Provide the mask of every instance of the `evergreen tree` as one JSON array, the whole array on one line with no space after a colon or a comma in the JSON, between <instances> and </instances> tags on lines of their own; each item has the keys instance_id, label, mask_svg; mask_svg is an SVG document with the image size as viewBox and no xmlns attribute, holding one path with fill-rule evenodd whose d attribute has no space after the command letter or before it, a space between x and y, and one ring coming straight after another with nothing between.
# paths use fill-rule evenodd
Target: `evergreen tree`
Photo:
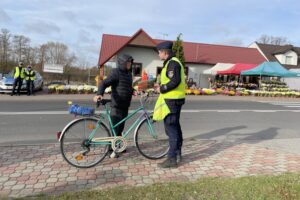
<instances>
[{"instance_id":1,"label":"evergreen tree","mask_svg":"<svg viewBox=\"0 0 300 200\"><path fill-rule=\"evenodd\" d=\"M185 61L184 56L184 52L183 48L182 43L183 42L181 38L182 34L181 32L177 37L175 42L174 43L172 48L173 52L175 52L176 57L180 60L183 65L184 65Z\"/></svg>"}]
</instances>

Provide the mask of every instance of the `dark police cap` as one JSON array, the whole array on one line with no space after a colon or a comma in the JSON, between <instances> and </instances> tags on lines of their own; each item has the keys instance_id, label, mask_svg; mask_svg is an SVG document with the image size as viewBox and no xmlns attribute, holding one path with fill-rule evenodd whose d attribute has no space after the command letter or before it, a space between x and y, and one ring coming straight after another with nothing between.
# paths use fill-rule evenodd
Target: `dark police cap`
<instances>
[{"instance_id":1,"label":"dark police cap","mask_svg":"<svg viewBox=\"0 0 300 200\"><path fill-rule=\"evenodd\" d=\"M157 50L168 49L168 50L172 50L173 44L174 43L170 41L167 41L160 43L156 46Z\"/></svg>"}]
</instances>

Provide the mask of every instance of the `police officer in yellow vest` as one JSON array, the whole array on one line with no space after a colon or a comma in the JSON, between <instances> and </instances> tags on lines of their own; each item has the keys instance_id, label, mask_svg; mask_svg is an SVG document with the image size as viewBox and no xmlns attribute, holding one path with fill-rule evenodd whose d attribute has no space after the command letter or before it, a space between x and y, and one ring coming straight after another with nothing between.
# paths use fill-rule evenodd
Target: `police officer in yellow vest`
<instances>
[{"instance_id":1,"label":"police officer in yellow vest","mask_svg":"<svg viewBox=\"0 0 300 200\"><path fill-rule=\"evenodd\" d=\"M31 66L29 65L25 73L26 78L24 79L26 79L27 93L28 96L33 95L34 89L34 81L36 78L35 72L33 71Z\"/></svg>"},{"instance_id":2,"label":"police officer in yellow vest","mask_svg":"<svg viewBox=\"0 0 300 200\"><path fill-rule=\"evenodd\" d=\"M21 62L19 62L19 66L15 67L14 71L13 75L14 73L14 80L11 96L15 95L15 89L18 84L17 94L20 95L21 85L22 87L23 80L25 77L25 71L23 67L23 63Z\"/></svg>"},{"instance_id":3,"label":"police officer in yellow vest","mask_svg":"<svg viewBox=\"0 0 300 200\"><path fill-rule=\"evenodd\" d=\"M161 43L157 45L157 49L159 54L160 59L164 61L163 66L160 77L160 85L158 85L158 90L160 93L159 99L165 102L165 106L163 111L166 115L161 118L163 118L165 127L166 134L168 135L170 148L168 154L168 158L163 162L157 165L163 168L168 168L177 167L177 163L181 161L181 149L183 140L182 136L182 132L180 124L180 115L182 106L185 102L185 76L183 64L175 56L172 50L173 42L166 41ZM154 113L155 116L155 110Z\"/></svg>"}]
</instances>

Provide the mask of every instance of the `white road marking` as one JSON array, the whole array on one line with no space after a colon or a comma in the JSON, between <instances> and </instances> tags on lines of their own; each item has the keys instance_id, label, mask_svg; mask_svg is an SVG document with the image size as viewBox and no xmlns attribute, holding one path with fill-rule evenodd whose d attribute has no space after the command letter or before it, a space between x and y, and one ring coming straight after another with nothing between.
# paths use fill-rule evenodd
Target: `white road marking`
<instances>
[{"instance_id":1,"label":"white road marking","mask_svg":"<svg viewBox=\"0 0 300 200\"><path fill-rule=\"evenodd\" d=\"M284 102L277 101L279 102L273 101L259 101L260 103L264 103L273 105L277 106L281 106L289 108L300 108L300 102L290 102L282 101Z\"/></svg>"},{"instance_id":2,"label":"white road marking","mask_svg":"<svg viewBox=\"0 0 300 200\"><path fill-rule=\"evenodd\" d=\"M221 110L185 110L185 109L181 111L184 113L196 113L209 112L228 113L247 112L253 112L266 113L285 112L300 112L300 110L246 110L248 109L242 110L225 110L227 109ZM31 111L29 112L0 112L0 116L15 115L69 115L69 112L67 111ZM105 112L101 111L100 112L96 112L96 114L103 113ZM128 111L131 112L133 112L133 110Z\"/></svg>"}]
</instances>

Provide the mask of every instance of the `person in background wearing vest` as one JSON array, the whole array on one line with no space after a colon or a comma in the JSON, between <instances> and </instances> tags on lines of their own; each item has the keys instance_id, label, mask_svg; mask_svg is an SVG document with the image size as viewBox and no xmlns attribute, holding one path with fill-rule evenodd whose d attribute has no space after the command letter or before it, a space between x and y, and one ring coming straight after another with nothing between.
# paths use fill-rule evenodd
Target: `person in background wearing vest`
<instances>
[{"instance_id":1,"label":"person in background wearing vest","mask_svg":"<svg viewBox=\"0 0 300 200\"><path fill-rule=\"evenodd\" d=\"M33 95L34 89L34 81L36 77L35 73L32 69L32 67L33 66L29 65L27 71L26 69L25 75L27 90L27 94L28 96Z\"/></svg>"},{"instance_id":2,"label":"person in background wearing vest","mask_svg":"<svg viewBox=\"0 0 300 200\"><path fill-rule=\"evenodd\" d=\"M19 62L19 66L15 67L14 71L13 75L14 73L14 80L11 96L15 95L15 89L18 84L17 94L20 96L20 92L23 82L23 80L25 76L25 71L23 67L23 63L21 62Z\"/></svg>"},{"instance_id":3,"label":"person in background wearing vest","mask_svg":"<svg viewBox=\"0 0 300 200\"><path fill-rule=\"evenodd\" d=\"M132 85L133 81L131 73L132 64L134 59L129 55L123 54L125 55L118 56L117 62L118 68L112 69L110 73L106 79L102 81L99 87L97 95L93 98L94 102L102 99L104 94L105 89L111 85L111 101L112 99L110 115L112 120L112 124L114 125L116 124L127 116L131 102L133 93L134 95L134 90ZM124 129L125 123L123 123L116 127L115 131L117 136L121 136ZM110 157L114 158L119 156L113 151Z\"/></svg>"},{"instance_id":4,"label":"person in background wearing vest","mask_svg":"<svg viewBox=\"0 0 300 200\"><path fill-rule=\"evenodd\" d=\"M182 142L183 144L182 132L180 122L180 115L182 106L185 102L185 79L184 68L181 62L175 56L172 50L173 42L167 41L161 43L157 45L157 49L159 54L159 58L164 61L162 71L160 77L160 85L156 85L157 91L160 92L168 108L169 112L164 118L164 123L166 134L168 135L170 148L168 154L168 158L163 162L158 164L159 167L164 168L170 168L177 167L178 162L182 160L181 154Z\"/></svg>"}]
</instances>

